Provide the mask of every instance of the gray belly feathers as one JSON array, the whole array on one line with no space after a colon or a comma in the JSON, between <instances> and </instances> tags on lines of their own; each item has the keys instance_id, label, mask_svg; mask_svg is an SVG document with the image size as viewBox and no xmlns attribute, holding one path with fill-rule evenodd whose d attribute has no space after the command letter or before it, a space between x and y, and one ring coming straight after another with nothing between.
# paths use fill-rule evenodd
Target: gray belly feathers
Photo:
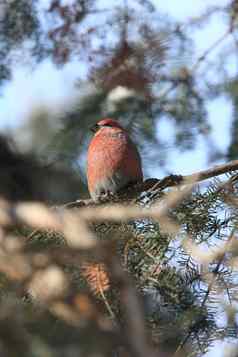
<instances>
[{"instance_id":1,"label":"gray belly feathers","mask_svg":"<svg viewBox=\"0 0 238 357\"><path fill-rule=\"evenodd\" d=\"M100 196L105 195L109 193L114 194L124 187L125 187L131 182L129 178L119 171L112 176L112 177L104 179L97 183L94 194L95 198L99 197Z\"/></svg>"}]
</instances>

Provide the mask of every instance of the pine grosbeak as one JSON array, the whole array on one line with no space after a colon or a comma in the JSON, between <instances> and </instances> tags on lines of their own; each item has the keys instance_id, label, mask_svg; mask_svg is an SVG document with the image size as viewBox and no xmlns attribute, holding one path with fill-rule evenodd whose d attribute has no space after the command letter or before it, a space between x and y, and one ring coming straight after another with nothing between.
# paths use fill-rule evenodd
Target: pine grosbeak
<instances>
[{"instance_id":1,"label":"pine grosbeak","mask_svg":"<svg viewBox=\"0 0 238 357\"><path fill-rule=\"evenodd\" d=\"M127 131L116 121L112 119L103 119L96 124L92 129L95 133L95 134L91 141L88 149L87 164L87 174L88 186L91 197L96 201L101 197L110 194L115 194L120 190L132 184L143 181L143 175L141 165L141 159L138 151L135 145L130 138Z\"/></svg>"}]
</instances>

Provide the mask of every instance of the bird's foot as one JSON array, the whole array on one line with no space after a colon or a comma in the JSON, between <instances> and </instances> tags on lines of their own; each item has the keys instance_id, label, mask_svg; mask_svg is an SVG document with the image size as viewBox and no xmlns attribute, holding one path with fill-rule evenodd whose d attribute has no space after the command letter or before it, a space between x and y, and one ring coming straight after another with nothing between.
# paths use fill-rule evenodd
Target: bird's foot
<instances>
[{"instance_id":1,"label":"bird's foot","mask_svg":"<svg viewBox=\"0 0 238 357\"><path fill-rule=\"evenodd\" d=\"M109 191L108 191L104 193L99 196L98 201L100 203L112 202L116 202L118 200L118 196L116 194Z\"/></svg>"}]
</instances>

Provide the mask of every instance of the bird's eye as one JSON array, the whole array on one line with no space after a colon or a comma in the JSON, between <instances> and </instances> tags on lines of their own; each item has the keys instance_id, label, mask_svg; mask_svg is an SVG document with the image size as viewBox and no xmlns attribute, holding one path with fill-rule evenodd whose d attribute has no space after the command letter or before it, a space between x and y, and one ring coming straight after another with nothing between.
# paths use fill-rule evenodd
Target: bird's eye
<instances>
[{"instance_id":1,"label":"bird's eye","mask_svg":"<svg viewBox=\"0 0 238 357\"><path fill-rule=\"evenodd\" d=\"M109 123L104 123L106 124L96 124L91 127L90 128L91 131L95 133L101 128L106 127L113 127L113 124Z\"/></svg>"},{"instance_id":2,"label":"bird's eye","mask_svg":"<svg viewBox=\"0 0 238 357\"><path fill-rule=\"evenodd\" d=\"M90 128L91 131L95 133L100 129L98 128L100 128L98 124L96 124L91 127Z\"/></svg>"}]
</instances>

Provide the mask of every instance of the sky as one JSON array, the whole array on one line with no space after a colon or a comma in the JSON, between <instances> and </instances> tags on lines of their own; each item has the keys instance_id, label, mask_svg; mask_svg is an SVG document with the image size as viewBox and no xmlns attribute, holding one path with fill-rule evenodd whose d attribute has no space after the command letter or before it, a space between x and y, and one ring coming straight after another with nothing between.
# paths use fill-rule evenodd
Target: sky
<instances>
[{"instance_id":1,"label":"sky","mask_svg":"<svg viewBox=\"0 0 238 357\"><path fill-rule=\"evenodd\" d=\"M74 81L79 69L78 64L75 62L68 64L62 69L58 69L50 61L44 61L34 72L18 67L14 70L12 80L2 88L0 99L0 131L8 130L14 130L15 127L22 124L24 120L34 108L42 104L48 108L52 108L59 111L70 103L74 94ZM225 150L229 143L229 135L231 120L231 105L226 98L219 98L209 103L208 107L209 119L213 129L212 139L218 144L221 151ZM169 151L169 157L170 167L173 173L187 174L203 169L208 166L204 140L200 137L194 151L175 155L173 150ZM209 5L217 5L217 0L194 0L190 1L172 0L153 0L156 7L160 10L168 14L181 22L190 18L198 16ZM203 30L196 31L193 35L195 39L196 49L196 56L198 57L218 39L224 32L226 28L225 23L220 17L211 20ZM206 357L221 357L224 345L219 343L206 354ZM169 123L163 122L158 127L165 138L169 131ZM236 71L235 65L232 61L229 64L229 72ZM162 176L162 171L158 169L152 172L154 176ZM220 5L228 4L228 0L219 0ZM215 51L212 55L217 55Z\"/></svg>"}]
</instances>

